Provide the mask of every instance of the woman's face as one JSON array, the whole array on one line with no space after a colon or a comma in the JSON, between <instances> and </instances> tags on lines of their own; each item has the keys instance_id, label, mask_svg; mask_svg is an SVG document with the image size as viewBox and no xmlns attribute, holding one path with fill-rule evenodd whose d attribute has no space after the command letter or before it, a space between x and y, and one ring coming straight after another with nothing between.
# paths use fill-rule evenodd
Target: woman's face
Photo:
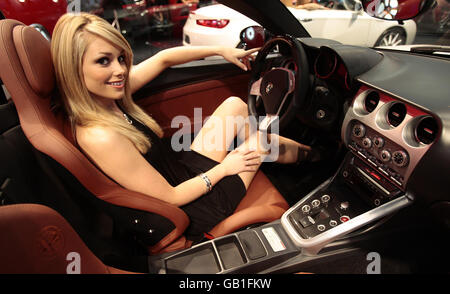
<instances>
[{"instance_id":1,"label":"woman's face","mask_svg":"<svg viewBox=\"0 0 450 294\"><path fill-rule=\"evenodd\" d=\"M94 99L99 99L101 103L109 103L116 99L124 98L125 90L125 86L128 70L125 61L125 54L123 50L102 38L90 36L90 41L86 51L83 57L83 62L82 69L85 83L88 90Z\"/></svg>"}]
</instances>

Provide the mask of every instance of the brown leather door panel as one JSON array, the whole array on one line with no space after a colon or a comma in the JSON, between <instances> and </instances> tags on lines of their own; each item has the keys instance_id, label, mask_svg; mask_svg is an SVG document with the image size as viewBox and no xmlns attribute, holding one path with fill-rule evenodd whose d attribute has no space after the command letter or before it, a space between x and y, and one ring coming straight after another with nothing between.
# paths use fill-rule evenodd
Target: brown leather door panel
<instances>
[{"instance_id":1,"label":"brown leather door panel","mask_svg":"<svg viewBox=\"0 0 450 294\"><path fill-rule=\"evenodd\" d=\"M219 79L215 79L182 86L140 98L137 103L158 122L165 132L165 138L170 136L179 129L177 128L171 128L172 119L176 116L185 116L189 118L192 127L194 125L194 108L201 108L202 122L206 116L211 115L216 108L227 98L231 96L241 97L245 102L247 98L249 74L241 74L236 76ZM193 132L195 128L191 127Z\"/></svg>"}]
</instances>

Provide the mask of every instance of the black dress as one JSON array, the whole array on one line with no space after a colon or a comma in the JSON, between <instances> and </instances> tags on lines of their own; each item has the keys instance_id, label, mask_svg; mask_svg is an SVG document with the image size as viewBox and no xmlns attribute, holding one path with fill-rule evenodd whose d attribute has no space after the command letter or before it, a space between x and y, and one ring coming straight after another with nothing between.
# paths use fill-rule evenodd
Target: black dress
<instances>
[{"instance_id":1,"label":"black dress","mask_svg":"<svg viewBox=\"0 0 450 294\"><path fill-rule=\"evenodd\" d=\"M204 233L208 232L221 221L232 214L246 193L246 188L241 178L237 175L225 177L213 186L212 190L206 194L187 204L180 207L190 218L190 224L185 233L186 238L195 242L200 240L204 237ZM187 151L175 152L170 145L170 143L161 139L147 126L128 115L132 122L132 125L145 134L149 139L151 143L151 147L144 157L172 186L176 186L181 183L209 170L220 163L192 150Z\"/></svg>"}]
</instances>

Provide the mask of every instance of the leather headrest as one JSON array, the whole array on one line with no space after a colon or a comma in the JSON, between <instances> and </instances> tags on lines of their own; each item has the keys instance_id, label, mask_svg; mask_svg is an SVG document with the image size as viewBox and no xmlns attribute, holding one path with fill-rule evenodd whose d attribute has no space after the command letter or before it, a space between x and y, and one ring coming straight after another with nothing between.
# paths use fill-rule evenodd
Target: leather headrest
<instances>
[{"instance_id":1,"label":"leather headrest","mask_svg":"<svg viewBox=\"0 0 450 294\"><path fill-rule=\"evenodd\" d=\"M13 34L13 39L20 61L29 84L34 91L40 96L44 98L48 97L52 91L55 85L55 76L52 62L50 46L50 42L43 37L37 30L31 27L23 26L19 25L14 27Z\"/></svg>"}]
</instances>

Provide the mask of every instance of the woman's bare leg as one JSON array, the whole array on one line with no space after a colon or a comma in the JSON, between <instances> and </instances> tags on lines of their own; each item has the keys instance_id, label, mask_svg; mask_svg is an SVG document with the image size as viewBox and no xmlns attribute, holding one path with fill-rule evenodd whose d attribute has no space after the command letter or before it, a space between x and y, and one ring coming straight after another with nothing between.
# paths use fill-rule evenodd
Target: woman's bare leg
<instances>
[{"instance_id":1,"label":"woman's bare leg","mask_svg":"<svg viewBox=\"0 0 450 294\"><path fill-rule=\"evenodd\" d=\"M267 147L269 142L279 142L271 148L277 148L277 150L269 150L274 154L278 154L278 157L273 159L275 162L288 164L297 162L298 158L305 158L311 147L306 145L301 144L295 141L277 134L270 134L268 139L260 132L255 129L249 124L247 104L237 97L230 97L223 102L213 113L196 136L190 147L193 150L216 161L221 162L227 154L236 136L242 143L237 148L246 148L258 150L263 154L268 152ZM254 175L248 172L243 175L245 184L250 182ZM260 142L267 142L261 145Z\"/></svg>"},{"instance_id":2,"label":"woman's bare leg","mask_svg":"<svg viewBox=\"0 0 450 294\"><path fill-rule=\"evenodd\" d=\"M217 108L203 126L194 139L190 147L193 150L216 161L220 162L224 159L228 152L230 147L243 124L232 124L232 122L239 122L245 120L248 116L247 104L238 97L229 97L223 102Z\"/></svg>"}]
</instances>

